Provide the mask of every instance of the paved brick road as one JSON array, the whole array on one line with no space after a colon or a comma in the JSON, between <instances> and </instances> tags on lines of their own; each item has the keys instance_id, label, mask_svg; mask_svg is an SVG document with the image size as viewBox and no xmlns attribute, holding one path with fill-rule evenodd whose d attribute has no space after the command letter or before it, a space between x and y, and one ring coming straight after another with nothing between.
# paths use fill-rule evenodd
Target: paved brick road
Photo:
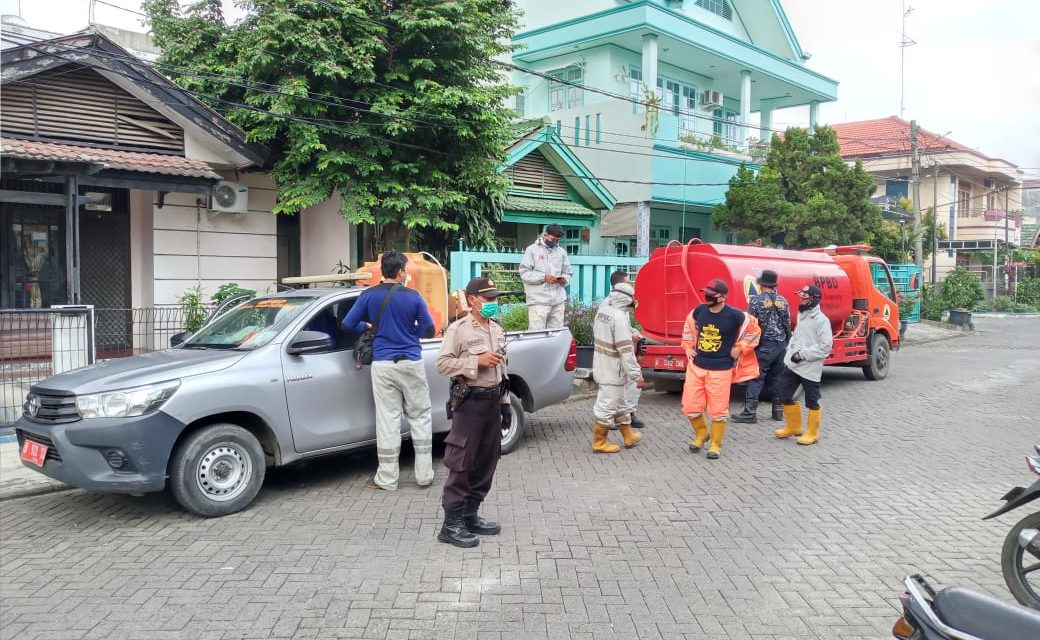
<instances>
[{"instance_id":1,"label":"paved brick road","mask_svg":"<svg viewBox=\"0 0 1040 640\"><path fill-rule=\"evenodd\" d=\"M770 437L775 423L731 427L720 462L686 452L687 425L678 417L676 396L648 393L643 414L652 424L639 447L609 456L590 454L590 400L575 401L530 419L524 448L503 459L486 512L503 521L505 532L472 550L459 550L434 541L440 521L439 483L427 491L406 483L394 494L361 489L360 480L375 467L368 453L272 473L256 504L243 514L207 521L184 515L164 497L105 496L76 491L0 503L0 635L6 639L455 638L886 638L893 621L901 576L910 571L925 571L940 584L969 584L1008 598L999 571L999 544L1014 518L984 523L980 519L1012 484L1027 481L1022 456L1040 436L1040 322L1035 319L979 321L980 335L912 347L897 355L891 378L871 384L853 369L827 372L823 438L809 449Z\"/></svg>"}]
</instances>

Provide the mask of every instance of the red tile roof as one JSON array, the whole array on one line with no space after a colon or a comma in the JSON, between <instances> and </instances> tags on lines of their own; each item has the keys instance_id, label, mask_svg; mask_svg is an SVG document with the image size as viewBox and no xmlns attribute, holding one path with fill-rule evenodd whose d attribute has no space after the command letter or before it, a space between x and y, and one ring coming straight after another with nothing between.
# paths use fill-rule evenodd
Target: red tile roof
<instances>
[{"instance_id":1,"label":"red tile roof","mask_svg":"<svg viewBox=\"0 0 1040 640\"><path fill-rule=\"evenodd\" d=\"M0 138L0 155L6 157L35 160L102 164L105 168L168 175L207 178L218 180L222 178L207 163L178 156L87 147L59 143Z\"/></svg>"},{"instance_id":2,"label":"red tile roof","mask_svg":"<svg viewBox=\"0 0 1040 640\"><path fill-rule=\"evenodd\" d=\"M898 156L910 154L910 123L896 116L884 118L829 125L836 131L842 157ZM918 132L918 144L919 152L964 151L988 160L988 157L947 137L946 138L919 127Z\"/></svg>"}]
</instances>

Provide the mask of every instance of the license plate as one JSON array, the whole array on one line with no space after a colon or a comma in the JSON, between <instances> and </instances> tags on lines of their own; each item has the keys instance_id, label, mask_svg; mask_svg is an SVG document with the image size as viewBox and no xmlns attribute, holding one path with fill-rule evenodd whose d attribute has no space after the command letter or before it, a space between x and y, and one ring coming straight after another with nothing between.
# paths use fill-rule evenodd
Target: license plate
<instances>
[{"instance_id":1,"label":"license plate","mask_svg":"<svg viewBox=\"0 0 1040 640\"><path fill-rule=\"evenodd\" d=\"M685 361L682 359L671 359L663 357L655 358L654 369L661 369L680 370L685 369Z\"/></svg>"},{"instance_id":2,"label":"license plate","mask_svg":"<svg viewBox=\"0 0 1040 640\"><path fill-rule=\"evenodd\" d=\"M26 439L23 445L20 456L23 461L27 461L39 467L43 467L48 450L48 446Z\"/></svg>"}]
</instances>

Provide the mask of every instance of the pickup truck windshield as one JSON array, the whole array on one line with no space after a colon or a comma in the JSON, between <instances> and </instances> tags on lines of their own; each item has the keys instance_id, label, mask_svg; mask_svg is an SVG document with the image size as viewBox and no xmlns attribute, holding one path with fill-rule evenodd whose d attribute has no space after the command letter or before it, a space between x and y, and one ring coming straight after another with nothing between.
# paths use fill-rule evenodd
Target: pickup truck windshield
<instances>
[{"instance_id":1,"label":"pickup truck windshield","mask_svg":"<svg viewBox=\"0 0 1040 640\"><path fill-rule=\"evenodd\" d=\"M316 297L300 296L253 299L225 313L201 329L181 346L186 349L255 349L268 343L314 301Z\"/></svg>"}]
</instances>

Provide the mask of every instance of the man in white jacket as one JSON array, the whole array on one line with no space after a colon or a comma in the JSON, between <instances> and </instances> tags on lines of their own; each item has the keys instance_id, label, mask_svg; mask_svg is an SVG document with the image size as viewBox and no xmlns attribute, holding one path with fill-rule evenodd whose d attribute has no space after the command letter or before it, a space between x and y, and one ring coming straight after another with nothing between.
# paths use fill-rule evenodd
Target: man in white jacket
<instances>
[{"instance_id":1,"label":"man in white jacket","mask_svg":"<svg viewBox=\"0 0 1040 640\"><path fill-rule=\"evenodd\" d=\"M801 406L793 399L798 386L803 387L805 404L808 410L808 420L806 434L797 440L800 445L812 445L818 441L821 415L819 401L821 397L820 384L824 362L832 350L833 336L830 321L819 307L822 296L822 290L814 285L806 285L798 291L799 309L798 320L790 340L784 360L786 366L778 385L784 407L785 427L774 432L776 438L785 438L802 435L802 421Z\"/></svg>"},{"instance_id":2,"label":"man in white jacket","mask_svg":"<svg viewBox=\"0 0 1040 640\"><path fill-rule=\"evenodd\" d=\"M644 384L640 366L635 355L629 311L635 305L634 290L630 284L622 282L615 285L605 300L599 305L593 327L595 347L593 362L593 376L598 386L597 397L593 409L595 421L594 426L593 451L603 453L613 453L620 450L618 446L608 442L609 429L615 428L621 432L625 447L630 448L641 440L641 433L632 430L631 417L625 392L626 385L630 380L641 390Z\"/></svg>"},{"instance_id":3,"label":"man in white jacket","mask_svg":"<svg viewBox=\"0 0 1040 640\"><path fill-rule=\"evenodd\" d=\"M537 241L528 246L519 267L519 272L524 285L529 318L529 329L534 330L562 328L564 323L564 309L568 295L565 287L571 279L572 271L566 251L559 243L565 232L561 225L551 224Z\"/></svg>"}]
</instances>

